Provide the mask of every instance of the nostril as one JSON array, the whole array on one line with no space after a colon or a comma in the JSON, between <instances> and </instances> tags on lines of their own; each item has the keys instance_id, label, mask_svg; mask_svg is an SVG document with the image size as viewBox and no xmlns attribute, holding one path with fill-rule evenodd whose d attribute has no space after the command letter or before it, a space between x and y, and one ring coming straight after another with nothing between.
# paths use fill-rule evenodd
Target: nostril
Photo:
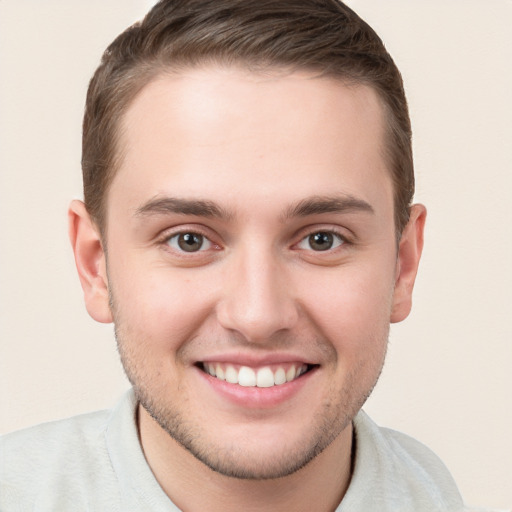
<instances>
[{"instance_id":1,"label":"nostril","mask_svg":"<svg viewBox=\"0 0 512 512\"><path fill-rule=\"evenodd\" d=\"M217 318L221 326L229 331L238 332L247 342L266 343L278 333L288 331L295 327L299 317L298 311L293 303L286 298L272 297L267 300L261 297L250 301L250 297L240 298L234 296L228 298L217 306Z\"/></svg>"}]
</instances>

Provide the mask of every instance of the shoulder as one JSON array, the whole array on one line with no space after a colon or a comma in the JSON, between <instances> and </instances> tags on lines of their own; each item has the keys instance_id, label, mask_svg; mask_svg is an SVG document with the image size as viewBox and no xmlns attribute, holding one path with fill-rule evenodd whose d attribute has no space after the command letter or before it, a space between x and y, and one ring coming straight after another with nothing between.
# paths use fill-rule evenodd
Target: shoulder
<instances>
[{"instance_id":1,"label":"shoulder","mask_svg":"<svg viewBox=\"0 0 512 512\"><path fill-rule=\"evenodd\" d=\"M374 422L370 428L367 427L367 433L371 428L373 435L373 439L377 442L379 447L391 463L402 469L407 471L424 484L427 483L434 488L441 489L448 488L456 490L456 485L450 472L441 459L428 447L416 439L404 433L391 429L383 427L378 427Z\"/></svg>"},{"instance_id":2,"label":"shoulder","mask_svg":"<svg viewBox=\"0 0 512 512\"><path fill-rule=\"evenodd\" d=\"M108 417L108 411L99 411L64 419L45 423L0 436L0 452L8 461L21 460L21 454L25 455L29 459L43 458L47 460L55 456L70 454L74 450L84 448L97 442L98 438L104 430Z\"/></svg>"},{"instance_id":3,"label":"shoulder","mask_svg":"<svg viewBox=\"0 0 512 512\"><path fill-rule=\"evenodd\" d=\"M109 411L101 411L43 424L5 435L0 438L0 509L8 511L15 502L17 510L28 510L43 496L62 494L62 488L74 494L75 503L80 502L80 493L96 480L104 478L104 485L108 486L112 478L105 439L105 432L109 417ZM62 495L62 500L67 500L66 496Z\"/></svg>"},{"instance_id":4,"label":"shoulder","mask_svg":"<svg viewBox=\"0 0 512 512\"><path fill-rule=\"evenodd\" d=\"M467 507L464 503L453 478L446 466L434 452L417 440L405 434L391 429L380 427L371 420L364 412L360 411L354 420L355 446L355 457L353 477L348 491L338 511L365 510L365 512L408 512L412 510L416 512L512 512Z\"/></svg>"},{"instance_id":5,"label":"shoulder","mask_svg":"<svg viewBox=\"0 0 512 512\"><path fill-rule=\"evenodd\" d=\"M94 438L104 427L108 419L109 411L97 411L64 419L43 423L16 431L0 436L0 449L9 451L13 449L23 449L27 444L32 447L42 445L48 442L52 443L60 436L78 435L81 440L85 441Z\"/></svg>"},{"instance_id":6,"label":"shoulder","mask_svg":"<svg viewBox=\"0 0 512 512\"><path fill-rule=\"evenodd\" d=\"M452 512L464 510L462 499L455 483L450 473L439 457L424 445L411 437L399 432L377 425L361 410L354 420L355 443L356 452L353 477L346 501L352 506L343 510L359 509L371 511L425 511Z\"/></svg>"},{"instance_id":7,"label":"shoulder","mask_svg":"<svg viewBox=\"0 0 512 512\"><path fill-rule=\"evenodd\" d=\"M176 510L158 484L145 460L139 440L136 420L137 402L133 390L128 390L111 410L91 413L63 420L47 423L9 434L0 438L0 511L5 512L43 511L47 512L70 510L77 511L106 510L110 512L127 511L165 511Z\"/></svg>"},{"instance_id":8,"label":"shoulder","mask_svg":"<svg viewBox=\"0 0 512 512\"><path fill-rule=\"evenodd\" d=\"M49 471L58 467L72 469L85 455L90 462L91 455L101 453L102 439L109 416L108 411L99 411L66 419L46 423L11 433L0 437L0 482L9 482L14 485L31 480L36 483L40 478L41 467Z\"/></svg>"}]
</instances>

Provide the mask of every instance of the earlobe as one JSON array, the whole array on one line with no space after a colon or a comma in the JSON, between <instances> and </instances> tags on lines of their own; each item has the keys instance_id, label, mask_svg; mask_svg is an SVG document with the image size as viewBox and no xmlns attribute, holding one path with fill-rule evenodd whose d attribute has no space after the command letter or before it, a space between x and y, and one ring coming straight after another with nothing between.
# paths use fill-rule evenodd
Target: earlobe
<instances>
[{"instance_id":1,"label":"earlobe","mask_svg":"<svg viewBox=\"0 0 512 512\"><path fill-rule=\"evenodd\" d=\"M394 323L402 321L409 315L412 305L412 294L419 263L423 247L424 228L426 216L426 208L420 204L416 204L411 207L411 212L409 221L402 234L399 245L393 304L390 321Z\"/></svg>"},{"instance_id":2,"label":"earlobe","mask_svg":"<svg viewBox=\"0 0 512 512\"><path fill-rule=\"evenodd\" d=\"M87 310L91 317L99 322L106 323L113 322L109 304L109 295L105 255L99 231L97 227L92 220L82 201L74 200L70 205L68 212L69 227L69 235L73 250L77 269L83 291Z\"/></svg>"}]
</instances>

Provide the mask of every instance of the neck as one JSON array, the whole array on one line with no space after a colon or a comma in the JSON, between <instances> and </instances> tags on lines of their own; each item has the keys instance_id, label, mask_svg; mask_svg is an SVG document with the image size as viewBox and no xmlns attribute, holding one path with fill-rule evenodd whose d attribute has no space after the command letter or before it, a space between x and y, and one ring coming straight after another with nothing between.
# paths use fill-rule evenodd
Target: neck
<instances>
[{"instance_id":1,"label":"neck","mask_svg":"<svg viewBox=\"0 0 512 512\"><path fill-rule=\"evenodd\" d=\"M207 467L173 439L139 405L139 429L142 447L147 461L159 484L175 505L187 512L233 512L241 510L248 512L277 512L293 510L297 512L307 511L330 512L334 511L341 501L348 487L351 473L352 429L351 424L320 454L304 467L291 475L277 479L261 480L245 480L228 477L220 474Z\"/></svg>"}]
</instances>

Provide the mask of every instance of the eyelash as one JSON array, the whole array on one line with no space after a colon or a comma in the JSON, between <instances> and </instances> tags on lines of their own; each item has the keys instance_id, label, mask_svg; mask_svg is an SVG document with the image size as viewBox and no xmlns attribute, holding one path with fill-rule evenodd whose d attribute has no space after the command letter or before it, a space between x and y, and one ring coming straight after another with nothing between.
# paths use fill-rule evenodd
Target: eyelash
<instances>
[{"instance_id":1,"label":"eyelash","mask_svg":"<svg viewBox=\"0 0 512 512\"><path fill-rule=\"evenodd\" d=\"M166 231L157 241L158 244L162 245L165 249L173 251L173 253L179 254L183 257L187 257L206 252L211 249L220 249L220 246L211 240L212 237L206 234L203 230L196 227L188 229L182 229L172 232ZM202 241L200 249L196 251L187 251L179 248L179 236L193 235L201 237ZM206 243L209 247L203 248ZM176 241L172 244L173 239Z\"/></svg>"},{"instance_id":2,"label":"eyelash","mask_svg":"<svg viewBox=\"0 0 512 512\"><path fill-rule=\"evenodd\" d=\"M221 246L212 241L212 237L206 234L204 230L194 227L190 229L181 229L178 231L165 233L156 241L165 248L182 257L193 257L198 254L204 253L210 250L221 250ZM350 239L345 235L334 229L330 228L324 229L321 228L304 231L298 243L293 244L291 248L298 248L316 254L331 254L342 246L351 245ZM300 247L301 244L311 242L311 237L319 234L331 236L333 240L334 247L329 247L325 249L314 250L313 248ZM201 247L196 251L187 251L179 247L179 237L185 235L195 235L201 237ZM175 244L170 243L174 238ZM209 246L204 248L205 243Z\"/></svg>"},{"instance_id":3,"label":"eyelash","mask_svg":"<svg viewBox=\"0 0 512 512\"><path fill-rule=\"evenodd\" d=\"M205 250L210 249L213 244L209 239L201 234L192 232L187 232L185 233L178 233L174 235L167 239L166 243L171 247L179 252L188 252L192 253L197 252L202 252ZM196 251L193 250L189 251L180 246L181 240L178 238L182 236L185 237L189 235L191 235L192 239L190 244L191 248L194 243L197 243L196 240L200 236L200 248ZM176 238L176 244L170 243ZM188 240L185 239L184 242L188 244ZM207 247L203 246L207 245Z\"/></svg>"},{"instance_id":4,"label":"eyelash","mask_svg":"<svg viewBox=\"0 0 512 512\"><path fill-rule=\"evenodd\" d=\"M303 244L308 242L311 248L312 237L319 235L324 235L322 243L325 241L325 235L331 238L332 246L322 249L314 250L313 248L309 249L303 247L299 247L306 250L310 250L316 253L331 253L335 250L341 246L349 244L348 238L337 231L332 229L317 229L312 231L311 231L302 238L296 246L298 247Z\"/></svg>"}]
</instances>

